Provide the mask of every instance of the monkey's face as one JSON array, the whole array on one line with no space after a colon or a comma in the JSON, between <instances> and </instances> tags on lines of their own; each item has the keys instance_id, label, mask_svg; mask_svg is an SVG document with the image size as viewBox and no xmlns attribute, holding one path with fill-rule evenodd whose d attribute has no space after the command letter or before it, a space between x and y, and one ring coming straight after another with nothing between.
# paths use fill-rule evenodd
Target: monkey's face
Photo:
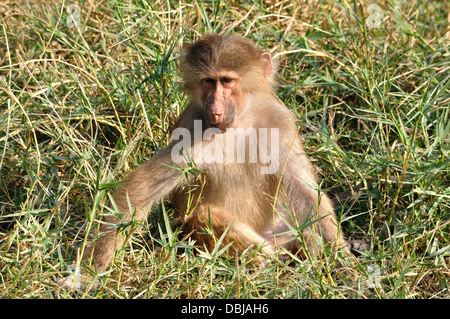
<instances>
[{"instance_id":1,"label":"monkey's face","mask_svg":"<svg viewBox=\"0 0 450 319\"><path fill-rule=\"evenodd\" d=\"M228 71L224 71L204 78L201 81L202 102L204 103L205 111L205 120L210 126L219 128L223 132L228 128L232 126L234 122L236 114L239 114L242 110L245 103L245 99L240 86L240 79L237 73Z\"/></svg>"}]
</instances>

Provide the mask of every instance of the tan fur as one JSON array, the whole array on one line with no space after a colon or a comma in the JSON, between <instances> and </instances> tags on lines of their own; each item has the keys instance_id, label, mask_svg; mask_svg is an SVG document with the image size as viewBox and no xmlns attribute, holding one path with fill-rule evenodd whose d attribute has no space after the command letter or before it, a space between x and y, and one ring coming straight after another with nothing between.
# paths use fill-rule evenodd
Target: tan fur
<instances>
[{"instance_id":1,"label":"tan fur","mask_svg":"<svg viewBox=\"0 0 450 319\"><path fill-rule=\"evenodd\" d=\"M313 253L320 250L324 241L342 249L345 254L349 253L345 242L340 233L331 202L326 195L318 191L311 165L304 152L302 144L297 135L296 117L275 98L272 82L273 70L269 54L258 49L251 42L236 36L209 35L198 42L184 47L181 62L181 66L190 103L177 121L176 127L184 127L193 132L194 120L203 120L203 130L208 127L205 97L211 92L202 90L201 81L211 77L219 83L222 72L233 71L240 75L236 87L227 97L237 108L230 128L279 128L280 148L279 156L280 168L276 174L260 174L261 163L197 163L198 168L206 173L201 175L202 184L191 176L190 184L201 184L194 192L188 187L186 178L176 170L165 165L172 165L171 152L175 141L159 152L149 161L132 172L125 178L126 182L117 191L114 198L119 209L123 214L123 221L129 221L133 215L136 220L144 220L153 207L163 196L170 195L175 208L174 227L181 227L182 235L189 235L201 249L213 249L217 239L226 231L226 243L232 243L232 249L241 252L251 244L259 245L266 254L274 253L276 243L296 253L303 248L300 240L289 234L280 235L291 227L302 225L308 219L314 221L303 233L308 248ZM105 235L97 240L93 248L93 263L98 270L104 270L109 264L116 248L123 244L122 234L116 234L115 228L105 225L101 230ZM112 217L107 219L107 223L116 224L120 221ZM210 226L214 236L204 234ZM212 103L226 103L217 100L217 95ZM213 104L223 108L226 104ZM205 146L215 141L203 142ZM85 259L91 256L88 250ZM129 212L130 203L133 214Z\"/></svg>"}]
</instances>

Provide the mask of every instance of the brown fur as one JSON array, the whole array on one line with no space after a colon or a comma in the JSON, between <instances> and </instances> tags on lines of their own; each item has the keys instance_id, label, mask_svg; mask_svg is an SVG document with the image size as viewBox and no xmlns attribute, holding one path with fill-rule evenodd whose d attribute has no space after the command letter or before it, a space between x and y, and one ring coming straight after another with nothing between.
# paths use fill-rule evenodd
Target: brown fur
<instances>
[{"instance_id":1,"label":"brown fur","mask_svg":"<svg viewBox=\"0 0 450 319\"><path fill-rule=\"evenodd\" d=\"M317 221L303 231L308 250L313 253L321 249L323 242L330 243L348 253L347 246L340 233L331 202L325 194L319 192L310 162L304 152L302 144L297 135L296 118L275 96L272 82L274 69L269 54L260 50L250 42L237 36L208 35L198 42L185 46L181 60L181 67L185 82L185 89L189 97L189 104L176 123L176 127L185 127L193 133L194 120L202 121L204 130L213 125L208 120L207 107L213 107L219 110L233 105L234 117L226 127L241 128L277 128L280 134L279 171L273 174L260 174L261 163L197 163L199 169L206 173L200 175L203 183L197 190L189 191L186 178L176 170L165 165L173 165L170 152L177 141L171 142L166 148L160 151L149 161L127 175L126 181L117 191L114 198L118 208L123 214L123 220L128 222L133 217L138 220L145 219L153 206L164 196L170 195L175 208L174 227L182 227L182 233L191 237L201 249L213 249L217 239L226 231L226 243L232 243L233 250L242 251L252 244L260 245L264 253L271 254L275 251L275 245L282 246L296 253L304 247L295 235L281 234L294 227L309 221ZM116 248L123 244L123 236L110 226L103 226L101 230L105 235L97 240L93 248L93 262L99 270L104 270L109 264ZM228 95L220 95L218 88L227 91L227 84L221 84L222 78L231 71L237 73L239 77L232 85ZM110 216L105 222L116 224L120 221ZM205 230L210 228L215 236L205 234ZM206 79L207 83L204 90L200 83ZM189 184L195 184L196 180L192 176ZM192 205L188 207L188 192ZM90 251L85 254L85 260L90 256ZM129 204L134 212L130 215Z\"/></svg>"}]
</instances>

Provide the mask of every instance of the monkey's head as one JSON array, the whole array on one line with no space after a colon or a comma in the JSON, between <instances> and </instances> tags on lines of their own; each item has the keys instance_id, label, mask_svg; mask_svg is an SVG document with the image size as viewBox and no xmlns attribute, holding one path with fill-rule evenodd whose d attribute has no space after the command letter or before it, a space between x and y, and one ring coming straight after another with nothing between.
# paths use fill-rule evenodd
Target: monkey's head
<instances>
[{"instance_id":1,"label":"monkey's head","mask_svg":"<svg viewBox=\"0 0 450 319\"><path fill-rule=\"evenodd\" d=\"M192 44L185 44L182 49L181 62L181 70L183 74L185 90L191 101L198 104L204 108L205 120L211 126L217 127L223 131L227 128L232 126L236 117L244 111L249 95L255 92L272 92L273 66L271 56L268 52L263 52L251 42L241 37L232 35L222 36L211 34Z\"/></svg>"}]
</instances>

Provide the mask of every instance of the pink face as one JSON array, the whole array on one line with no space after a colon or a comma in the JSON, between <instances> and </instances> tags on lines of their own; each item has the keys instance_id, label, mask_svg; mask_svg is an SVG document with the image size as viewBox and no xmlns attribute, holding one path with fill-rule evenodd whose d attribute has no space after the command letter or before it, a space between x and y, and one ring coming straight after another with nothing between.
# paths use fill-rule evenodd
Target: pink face
<instances>
[{"instance_id":1,"label":"pink face","mask_svg":"<svg viewBox=\"0 0 450 319\"><path fill-rule=\"evenodd\" d=\"M229 127L234 123L235 114L240 112L243 107L243 95L240 86L240 78L237 73L229 71L222 71L211 75L201 80L202 100L205 106L206 112L206 121L212 126L217 127L223 131L228 127Z\"/></svg>"}]
</instances>

